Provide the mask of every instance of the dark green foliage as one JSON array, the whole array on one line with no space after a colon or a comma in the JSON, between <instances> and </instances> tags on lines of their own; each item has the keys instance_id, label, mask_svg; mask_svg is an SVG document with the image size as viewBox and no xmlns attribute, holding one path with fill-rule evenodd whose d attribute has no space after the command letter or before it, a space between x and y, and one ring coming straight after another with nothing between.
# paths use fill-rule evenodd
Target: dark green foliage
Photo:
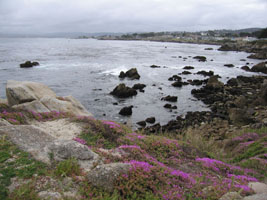
<instances>
[{"instance_id":1,"label":"dark green foliage","mask_svg":"<svg viewBox=\"0 0 267 200\"><path fill-rule=\"evenodd\" d=\"M267 38L267 28L264 29L259 32L259 34L258 38Z\"/></svg>"}]
</instances>

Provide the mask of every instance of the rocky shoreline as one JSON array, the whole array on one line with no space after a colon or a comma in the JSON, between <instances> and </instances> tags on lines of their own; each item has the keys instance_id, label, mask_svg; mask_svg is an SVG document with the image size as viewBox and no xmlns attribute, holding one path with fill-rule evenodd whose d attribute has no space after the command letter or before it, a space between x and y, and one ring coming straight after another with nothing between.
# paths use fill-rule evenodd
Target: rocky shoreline
<instances>
[{"instance_id":1,"label":"rocky shoreline","mask_svg":"<svg viewBox=\"0 0 267 200\"><path fill-rule=\"evenodd\" d=\"M112 199L181 199L192 198L225 200L230 199L242 199L246 200L265 199L267 185L263 183L266 179L266 133L264 129L267 125L267 80L266 76L245 77L241 76L230 80L225 84L221 83L216 76L211 76L201 89L192 91L193 95L211 106L211 112L196 112L188 113L184 119L178 116L176 120L169 122L166 126L154 125L140 132L132 132L130 128L113 121L103 121L95 119L79 102L72 97L59 97L50 89L41 83L8 81L6 89L7 100L1 100L0 107L0 160L0 199L101 199L105 198ZM247 124L251 127L264 130L258 134L254 133L239 134L238 128ZM224 161L214 159L218 149L225 152ZM155 123L156 119L152 117L145 119L146 123ZM208 144L213 141L215 146L213 153ZM255 168L254 162L263 163L259 167ZM175 100L175 97L167 96L166 99ZM252 149L257 144L257 150ZM235 155L230 154L235 151Z\"/></svg>"}]
</instances>

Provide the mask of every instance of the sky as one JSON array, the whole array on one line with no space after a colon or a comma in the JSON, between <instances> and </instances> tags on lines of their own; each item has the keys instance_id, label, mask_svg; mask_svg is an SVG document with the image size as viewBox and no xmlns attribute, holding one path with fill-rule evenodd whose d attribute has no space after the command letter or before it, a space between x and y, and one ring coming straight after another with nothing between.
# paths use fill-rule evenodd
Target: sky
<instances>
[{"instance_id":1,"label":"sky","mask_svg":"<svg viewBox=\"0 0 267 200\"><path fill-rule=\"evenodd\" d=\"M34 34L45 33L68 32L83 32L87 33L102 32L138 32L161 31L192 31L222 29L238 29L256 27L264 28L267 27L267 0L0 0L0 33L19 33L23 34L28 33Z\"/></svg>"}]
</instances>

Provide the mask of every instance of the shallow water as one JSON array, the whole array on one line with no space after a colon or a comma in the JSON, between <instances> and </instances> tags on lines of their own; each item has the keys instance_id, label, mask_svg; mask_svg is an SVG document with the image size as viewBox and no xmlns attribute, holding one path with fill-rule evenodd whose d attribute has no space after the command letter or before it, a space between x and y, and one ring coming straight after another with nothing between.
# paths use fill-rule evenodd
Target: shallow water
<instances>
[{"instance_id":1,"label":"shallow water","mask_svg":"<svg viewBox=\"0 0 267 200\"><path fill-rule=\"evenodd\" d=\"M216 51L220 46L188 44L135 41L102 41L90 39L52 39L36 38L10 39L0 38L0 97L5 99L5 85L8 80L32 81L41 82L49 86L60 96L71 95L75 97L98 119L106 119L124 122L127 121L133 123L146 119L148 117L155 116L157 122L164 124L173 119L178 115L183 115L190 111L209 110L202 102L198 101L191 96L191 90L197 87L188 85L181 88L175 88L171 86L172 82L168 81L168 77L182 72L184 66L190 65L196 67L190 72L195 73L201 70L212 70L221 76L221 81L225 82L230 78L240 75L250 76L258 73L246 72L240 69L243 66L248 62L250 67L261 61L246 58L249 54L242 52L226 52ZM144 93L138 92L138 95L132 98L124 99L118 99L109 94L113 89L117 85L122 82L129 86L133 86L136 83L143 83L147 85ZM118 77L120 71L125 71L135 66L141 76L140 80L131 81L126 79L121 81ZM178 102L173 104L177 105L178 109L172 112L162 107L166 102L160 100L163 96L172 95L178 96ZM20 69L19 64L27 60L38 61L41 65L36 67L27 69ZM133 105L133 115L129 117L120 116L118 113L121 107ZM184 80L193 79L204 79L205 77L198 75L190 74L192 75L182 75ZM199 62L191 57L202 55L207 57L207 62ZM222 66L229 63L234 64L235 68L229 68ZM152 70L149 66L153 64L163 66ZM208 47L215 48L211 51L203 50ZM246 59L246 61L240 61L240 59ZM118 105L112 104L118 101Z\"/></svg>"}]
</instances>

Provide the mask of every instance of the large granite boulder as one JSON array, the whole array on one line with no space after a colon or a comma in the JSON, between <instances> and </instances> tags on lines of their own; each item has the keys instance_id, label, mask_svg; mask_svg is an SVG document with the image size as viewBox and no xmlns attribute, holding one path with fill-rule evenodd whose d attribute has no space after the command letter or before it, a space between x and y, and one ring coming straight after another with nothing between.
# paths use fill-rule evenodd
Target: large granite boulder
<instances>
[{"instance_id":1,"label":"large granite boulder","mask_svg":"<svg viewBox=\"0 0 267 200\"><path fill-rule=\"evenodd\" d=\"M55 161L61 161L66 159L73 158L77 159L79 165L86 171L90 171L96 163L101 163L100 157L86 146L77 142L73 140L66 140L58 139L49 134L42 129L32 125L21 125L19 126L0 126L0 136L4 135L8 137L6 138L16 145L22 150L27 152L31 154L35 159L50 165Z\"/></svg>"},{"instance_id":2,"label":"large granite boulder","mask_svg":"<svg viewBox=\"0 0 267 200\"><path fill-rule=\"evenodd\" d=\"M75 115L82 115L91 116L91 114L83 107L81 103L71 96L63 97L57 97L56 93L50 89L50 88L43 84L34 82L30 82L26 81L24 82L9 80L6 87L6 94L9 105L15 108L19 108L36 112L48 112L53 111L64 112L68 112Z\"/></svg>"}]
</instances>

